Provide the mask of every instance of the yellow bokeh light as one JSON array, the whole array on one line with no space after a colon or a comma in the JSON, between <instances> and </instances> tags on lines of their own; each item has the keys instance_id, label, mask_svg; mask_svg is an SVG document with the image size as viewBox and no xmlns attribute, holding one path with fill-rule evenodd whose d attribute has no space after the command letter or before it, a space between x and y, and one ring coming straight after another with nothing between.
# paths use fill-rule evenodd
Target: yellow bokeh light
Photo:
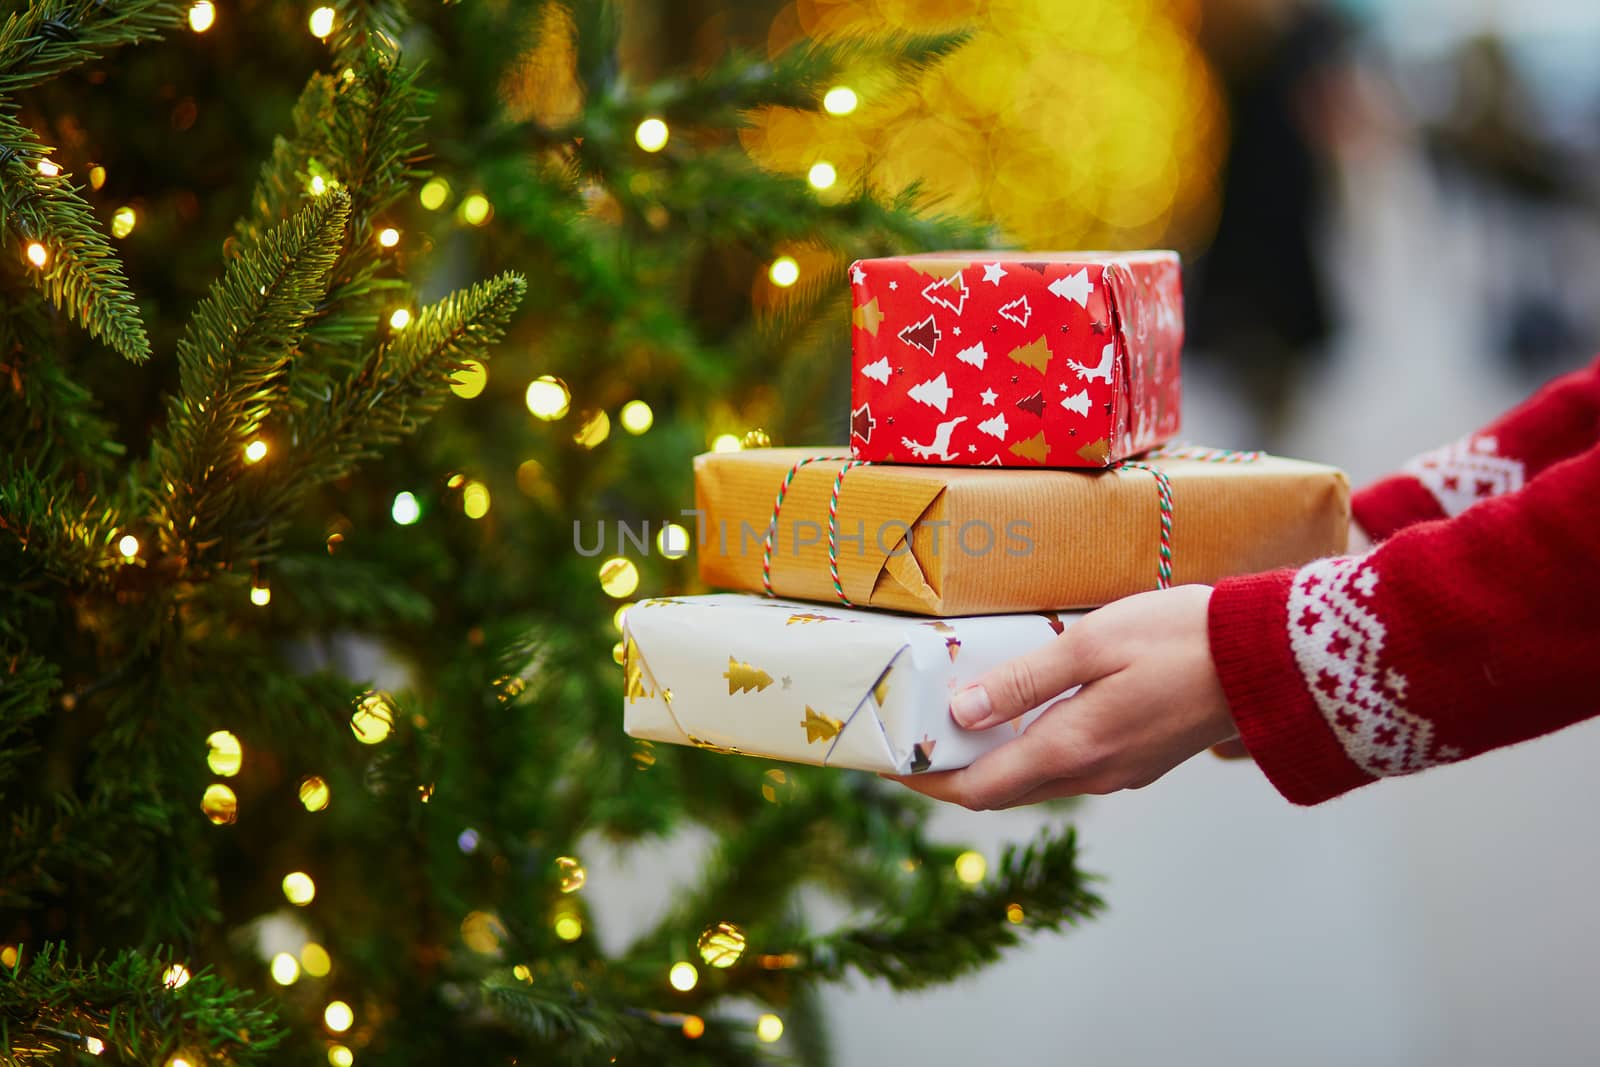
<instances>
[{"instance_id":1,"label":"yellow bokeh light","mask_svg":"<svg viewBox=\"0 0 1600 1067\"><path fill-rule=\"evenodd\" d=\"M327 1005L324 1012L324 1023L331 1032L340 1033L347 1031L352 1025L354 1020L353 1011L347 1003L341 1000L334 1000Z\"/></svg>"},{"instance_id":2,"label":"yellow bokeh light","mask_svg":"<svg viewBox=\"0 0 1600 1067\"><path fill-rule=\"evenodd\" d=\"M316 175L311 178L309 185L310 192L314 195L320 196L327 192L328 185L325 179L320 175Z\"/></svg>"},{"instance_id":3,"label":"yellow bokeh light","mask_svg":"<svg viewBox=\"0 0 1600 1067\"><path fill-rule=\"evenodd\" d=\"M807 180L812 187L820 191L831 188L837 180L837 171L831 163L822 161L811 165L807 175Z\"/></svg>"},{"instance_id":4,"label":"yellow bokeh light","mask_svg":"<svg viewBox=\"0 0 1600 1067\"><path fill-rule=\"evenodd\" d=\"M1025 912L1021 905L1016 903L1012 903L1007 905L1005 913L1007 920L1013 924L1021 925L1025 919Z\"/></svg>"},{"instance_id":5,"label":"yellow bokeh light","mask_svg":"<svg viewBox=\"0 0 1600 1067\"><path fill-rule=\"evenodd\" d=\"M164 970L162 981L167 988L175 990L181 988L190 981L191 975L188 969L182 963L174 963Z\"/></svg>"},{"instance_id":6,"label":"yellow bokeh light","mask_svg":"<svg viewBox=\"0 0 1600 1067\"><path fill-rule=\"evenodd\" d=\"M324 6L315 9L308 18L308 26L312 35L320 39L325 39L333 33L335 27L336 15L335 8Z\"/></svg>"},{"instance_id":7,"label":"yellow bokeh light","mask_svg":"<svg viewBox=\"0 0 1600 1067\"><path fill-rule=\"evenodd\" d=\"M658 552L664 557L670 559L678 559L687 554L690 544L688 531L681 525L674 523L667 523L658 532L656 542Z\"/></svg>"},{"instance_id":8,"label":"yellow bokeh light","mask_svg":"<svg viewBox=\"0 0 1600 1067\"><path fill-rule=\"evenodd\" d=\"M574 442L584 448L592 449L606 440L610 433L610 418L604 410L598 410L586 416L573 437Z\"/></svg>"},{"instance_id":9,"label":"yellow bokeh light","mask_svg":"<svg viewBox=\"0 0 1600 1067\"><path fill-rule=\"evenodd\" d=\"M224 777L231 777L237 775L242 765L242 746L237 736L228 731L215 731L207 737L208 753L207 762L212 772Z\"/></svg>"},{"instance_id":10,"label":"yellow bokeh light","mask_svg":"<svg viewBox=\"0 0 1600 1067\"><path fill-rule=\"evenodd\" d=\"M448 200L450 193L450 187L448 182L442 178L434 177L425 182L419 191L419 201L425 209L432 211L439 210Z\"/></svg>"},{"instance_id":11,"label":"yellow bokeh light","mask_svg":"<svg viewBox=\"0 0 1600 1067\"><path fill-rule=\"evenodd\" d=\"M270 972L273 979L279 985L286 986L294 984L300 978L300 966L294 956L288 953L278 953L273 958L270 965Z\"/></svg>"},{"instance_id":12,"label":"yellow bokeh light","mask_svg":"<svg viewBox=\"0 0 1600 1067\"><path fill-rule=\"evenodd\" d=\"M703 961L709 966L720 969L726 969L736 964L743 954L747 944L746 934L737 926L728 922L719 922L703 930L697 942L697 947Z\"/></svg>"},{"instance_id":13,"label":"yellow bokeh light","mask_svg":"<svg viewBox=\"0 0 1600 1067\"><path fill-rule=\"evenodd\" d=\"M97 191L104 186L107 176L106 168L102 165L97 164L90 167L88 173L90 188Z\"/></svg>"},{"instance_id":14,"label":"yellow bokeh light","mask_svg":"<svg viewBox=\"0 0 1600 1067\"><path fill-rule=\"evenodd\" d=\"M377 240L380 246L386 248L391 248L396 246L399 242L400 238L400 234L398 230L392 227L386 227L379 231L377 236Z\"/></svg>"},{"instance_id":15,"label":"yellow bokeh light","mask_svg":"<svg viewBox=\"0 0 1600 1067\"><path fill-rule=\"evenodd\" d=\"M140 548L140 542L134 535L126 534L118 540L118 552L126 559L133 559L138 555Z\"/></svg>"},{"instance_id":16,"label":"yellow bokeh light","mask_svg":"<svg viewBox=\"0 0 1600 1067\"><path fill-rule=\"evenodd\" d=\"M215 7L211 0L197 0L188 10L188 22L194 33L203 33L207 31L214 25L216 13Z\"/></svg>"},{"instance_id":17,"label":"yellow bokeh light","mask_svg":"<svg viewBox=\"0 0 1600 1067\"><path fill-rule=\"evenodd\" d=\"M681 992L693 990L698 983L698 971L693 964L687 961L678 961L670 968L668 978L669 984L675 989Z\"/></svg>"},{"instance_id":18,"label":"yellow bokeh light","mask_svg":"<svg viewBox=\"0 0 1600 1067\"><path fill-rule=\"evenodd\" d=\"M987 863L983 855L975 851L968 850L960 854L955 861L954 868L957 877L963 884L972 885L982 882L987 872Z\"/></svg>"},{"instance_id":19,"label":"yellow bokeh light","mask_svg":"<svg viewBox=\"0 0 1600 1067\"><path fill-rule=\"evenodd\" d=\"M244 450L244 457L247 463L254 464L265 458L269 450L269 446L264 440L256 439L247 444Z\"/></svg>"},{"instance_id":20,"label":"yellow bokeh light","mask_svg":"<svg viewBox=\"0 0 1600 1067\"><path fill-rule=\"evenodd\" d=\"M353 734L362 744L375 745L386 739L392 731L394 720L394 707L388 695L377 691L369 691L358 700L350 722Z\"/></svg>"},{"instance_id":21,"label":"yellow bokeh light","mask_svg":"<svg viewBox=\"0 0 1600 1067\"><path fill-rule=\"evenodd\" d=\"M712 451L719 453L736 452L741 450L742 444L740 437L732 434L720 434L712 441Z\"/></svg>"},{"instance_id":22,"label":"yellow bokeh light","mask_svg":"<svg viewBox=\"0 0 1600 1067\"><path fill-rule=\"evenodd\" d=\"M562 893L572 893L582 889L586 883L587 875L586 870L576 858L568 856L556 857L555 864L560 876L559 881L559 888Z\"/></svg>"},{"instance_id":23,"label":"yellow bokeh light","mask_svg":"<svg viewBox=\"0 0 1600 1067\"><path fill-rule=\"evenodd\" d=\"M450 381L450 389L456 396L466 399L471 399L481 394L486 387L488 375L484 364L476 360L465 360L460 368L455 371Z\"/></svg>"},{"instance_id":24,"label":"yellow bokeh light","mask_svg":"<svg viewBox=\"0 0 1600 1067\"><path fill-rule=\"evenodd\" d=\"M402 331L410 325L412 320L412 315L409 309L401 307L394 310L389 318L389 326L396 331Z\"/></svg>"},{"instance_id":25,"label":"yellow bokeh light","mask_svg":"<svg viewBox=\"0 0 1600 1067\"><path fill-rule=\"evenodd\" d=\"M547 421L559 419L566 414L570 406L570 393L565 383L561 379L548 375L538 377L528 385L525 396L525 403L531 413L537 418Z\"/></svg>"},{"instance_id":26,"label":"yellow bokeh light","mask_svg":"<svg viewBox=\"0 0 1600 1067\"><path fill-rule=\"evenodd\" d=\"M117 238L124 238L131 234L137 225L137 214L133 206L125 205L118 208L114 213L111 221L110 228L112 235Z\"/></svg>"},{"instance_id":27,"label":"yellow bokeh light","mask_svg":"<svg viewBox=\"0 0 1600 1067\"><path fill-rule=\"evenodd\" d=\"M49 263L49 254L43 245L37 242L30 242L26 247L25 254L28 261L35 267L42 268Z\"/></svg>"},{"instance_id":28,"label":"yellow bokeh light","mask_svg":"<svg viewBox=\"0 0 1600 1067\"><path fill-rule=\"evenodd\" d=\"M669 129L666 123L659 118L651 117L640 122L635 131L635 141L644 151L654 153L664 148L669 139Z\"/></svg>"},{"instance_id":29,"label":"yellow bokeh light","mask_svg":"<svg viewBox=\"0 0 1600 1067\"><path fill-rule=\"evenodd\" d=\"M11 968L15 966L19 957L19 953L16 945L6 945L0 948L0 966Z\"/></svg>"},{"instance_id":30,"label":"yellow bokeh light","mask_svg":"<svg viewBox=\"0 0 1600 1067\"><path fill-rule=\"evenodd\" d=\"M459 210L462 220L473 226L481 226L488 222L492 216L492 205L486 197L479 193L472 193L463 200Z\"/></svg>"},{"instance_id":31,"label":"yellow bokeh light","mask_svg":"<svg viewBox=\"0 0 1600 1067\"><path fill-rule=\"evenodd\" d=\"M471 481L466 484L462 492L463 511L469 519L480 519L487 515L490 509L491 501L490 493L486 485L480 481Z\"/></svg>"},{"instance_id":32,"label":"yellow bokeh light","mask_svg":"<svg viewBox=\"0 0 1600 1067\"><path fill-rule=\"evenodd\" d=\"M572 942L578 940L583 934L583 925L581 920L577 915L569 913L563 913L556 918L553 925L554 932L559 939L565 942Z\"/></svg>"},{"instance_id":33,"label":"yellow bokeh light","mask_svg":"<svg viewBox=\"0 0 1600 1067\"><path fill-rule=\"evenodd\" d=\"M58 177L62 171L60 165L51 160L45 159L41 159L37 165L38 172L41 176L48 177Z\"/></svg>"},{"instance_id":34,"label":"yellow bokeh light","mask_svg":"<svg viewBox=\"0 0 1600 1067\"><path fill-rule=\"evenodd\" d=\"M620 605L614 613L613 618L614 627L620 632L624 630L625 624L625 616L633 605L631 602Z\"/></svg>"},{"instance_id":35,"label":"yellow bokeh light","mask_svg":"<svg viewBox=\"0 0 1600 1067\"><path fill-rule=\"evenodd\" d=\"M774 260L768 268L768 277L772 284L781 288L786 288L794 285L800 277L800 269L797 261L792 256L781 256Z\"/></svg>"},{"instance_id":36,"label":"yellow bokeh light","mask_svg":"<svg viewBox=\"0 0 1600 1067\"><path fill-rule=\"evenodd\" d=\"M256 585L251 588L250 597L252 604L259 607L264 607L270 604L272 596L270 587L265 585Z\"/></svg>"},{"instance_id":37,"label":"yellow bokeh light","mask_svg":"<svg viewBox=\"0 0 1600 1067\"><path fill-rule=\"evenodd\" d=\"M500 949L505 930L498 916L490 912L472 911L462 921L460 929L463 941L474 952L486 955L497 953Z\"/></svg>"},{"instance_id":38,"label":"yellow bokeh light","mask_svg":"<svg viewBox=\"0 0 1600 1067\"><path fill-rule=\"evenodd\" d=\"M226 825L234 823L237 818L237 796L230 787L222 783L213 783L206 788L202 798L202 810L208 819L215 825Z\"/></svg>"},{"instance_id":39,"label":"yellow bokeh light","mask_svg":"<svg viewBox=\"0 0 1600 1067\"><path fill-rule=\"evenodd\" d=\"M306 974L312 977L323 977L330 973L332 964L331 957L324 947L314 942L307 942L300 951L300 962Z\"/></svg>"},{"instance_id":40,"label":"yellow bokeh light","mask_svg":"<svg viewBox=\"0 0 1600 1067\"><path fill-rule=\"evenodd\" d=\"M193 1067L190 1060L182 1054L175 1054L166 1061L165 1067Z\"/></svg>"},{"instance_id":41,"label":"yellow bokeh light","mask_svg":"<svg viewBox=\"0 0 1600 1067\"><path fill-rule=\"evenodd\" d=\"M614 598L623 599L632 595L638 587L640 577L637 567L632 561L622 557L612 557L604 562L599 569L599 577L602 588L606 594Z\"/></svg>"},{"instance_id":42,"label":"yellow bokeh light","mask_svg":"<svg viewBox=\"0 0 1600 1067\"><path fill-rule=\"evenodd\" d=\"M826 92L822 101L824 110L831 115L844 115L849 114L856 110L859 102L858 97L854 90L846 86L835 86Z\"/></svg>"},{"instance_id":43,"label":"yellow bokeh light","mask_svg":"<svg viewBox=\"0 0 1600 1067\"><path fill-rule=\"evenodd\" d=\"M641 400L633 400L623 405L619 413L619 421L626 432L633 435L640 435L648 431L653 424L653 411L647 403Z\"/></svg>"},{"instance_id":44,"label":"yellow bokeh light","mask_svg":"<svg viewBox=\"0 0 1600 1067\"><path fill-rule=\"evenodd\" d=\"M396 495L392 503L391 516L394 522L402 526L411 525L417 522L421 516L420 502L410 491L402 491Z\"/></svg>"},{"instance_id":45,"label":"yellow bokeh light","mask_svg":"<svg viewBox=\"0 0 1600 1067\"><path fill-rule=\"evenodd\" d=\"M287 900L292 904L298 906L306 906L314 900L316 891L315 883L309 875L301 871L288 873L282 880L282 890Z\"/></svg>"},{"instance_id":46,"label":"yellow bokeh light","mask_svg":"<svg viewBox=\"0 0 1600 1067\"><path fill-rule=\"evenodd\" d=\"M784 1026L780 1017L771 1013L764 1013L758 1019L756 1025L757 1038L764 1043L773 1043L780 1039L784 1030Z\"/></svg>"},{"instance_id":47,"label":"yellow bokeh light","mask_svg":"<svg viewBox=\"0 0 1600 1067\"><path fill-rule=\"evenodd\" d=\"M98 1038L93 1036L89 1036L84 1038L85 1048L91 1055L98 1056L103 1055L105 1048L104 1042Z\"/></svg>"},{"instance_id":48,"label":"yellow bokeh light","mask_svg":"<svg viewBox=\"0 0 1600 1067\"><path fill-rule=\"evenodd\" d=\"M325 780L319 776L312 775L301 779L297 792L298 798L308 812L319 812L327 808L331 800L331 791Z\"/></svg>"},{"instance_id":49,"label":"yellow bokeh light","mask_svg":"<svg viewBox=\"0 0 1600 1067\"><path fill-rule=\"evenodd\" d=\"M619 641L614 644L612 653L614 662L619 665L624 665L626 661L626 652L624 643Z\"/></svg>"},{"instance_id":50,"label":"yellow bokeh light","mask_svg":"<svg viewBox=\"0 0 1600 1067\"><path fill-rule=\"evenodd\" d=\"M520 981L527 982L532 982L532 973L529 967L523 964L519 964L513 967L513 976Z\"/></svg>"},{"instance_id":51,"label":"yellow bokeh light","mask_svg":"<svg viewBox=\"0 0 1600 1067\"><path fill-rule=\"evenodd\" d=\"M683 1035L687 1038L693 1040L703 1036L705 1029L705 1023L702 1017L695 1015L688 1015L683 1020L681 1027Z\"/></svg>"},{"instance_id":52,"label":"yellow bokeh light","mask_svg":"<svg viewBox=\"0 0 1600 1067\"><path fill-rule=\"evenodd\" d=\"M354 1055L350 1048L342 1044L335 1043L329 1046L327 1056L330 1067L352 1067L354 1060Z\"/></svg>"}]
</instances>

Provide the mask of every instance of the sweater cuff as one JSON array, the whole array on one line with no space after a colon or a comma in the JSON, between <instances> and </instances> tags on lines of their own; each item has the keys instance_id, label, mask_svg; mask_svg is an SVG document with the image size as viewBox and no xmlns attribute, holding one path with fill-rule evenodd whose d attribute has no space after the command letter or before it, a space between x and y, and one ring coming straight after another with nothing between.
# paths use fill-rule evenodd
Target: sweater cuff
<instances>
[{"instance_id":1,"label":"sweater cuff","mask_svg":"<svg viewBox=\"0 0 1600 1067\"><path fill-rule=\"evenodd\" d=\"M1404 527L1420 522L1443 518L1445 514L1435 497L1414 476L1396 475L1384 479L1352 495L1351 503L1353 516L1374 544L1381 542Z\"/></svg>"},{"instance_id":2,"label":"sweater cuff","mask_svg":"<svg viewBox=\"0 0 1600 1067\"><path fill-rule=\"evenodd\" d=\"M1316 804L1373 781L1348 758L1311 697L1290 649L1287 613L1288 593L1295 573L1293 569L1223 580L1215 587L1210 600L1208 626L1212 656L1243 743L1267 777L1285 798L1299 805Z\"/></svg>"}]
</instances>

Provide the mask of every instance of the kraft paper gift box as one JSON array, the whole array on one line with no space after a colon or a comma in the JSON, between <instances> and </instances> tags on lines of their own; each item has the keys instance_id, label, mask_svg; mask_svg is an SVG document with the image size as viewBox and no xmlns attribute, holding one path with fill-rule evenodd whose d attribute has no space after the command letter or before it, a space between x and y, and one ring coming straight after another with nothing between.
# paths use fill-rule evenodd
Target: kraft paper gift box
<instances>
[{"instance_id":1,"label":"kraft paper gift box","mask_svg":"<svg viewBox=\"0 0 1600 1067\"><path fill-rule=\"evenodd\" d=\"M1101 467L1168 441L1179 432L1183 314L1179 256L1171 251L1038 253L990 251L938 253L858 261L852 267L852 412L850 445L857 457L878 462L1044 467Z\"/></svg>"},{"instance_id":2,"label":"kraft paper gift box","mask_svg":"<svg viewBox=\"0 0 1600 1067\"><path fill-rule=\"evenodd\" d=\"M1039 708L1013 723L974 732L956 725L948 712L949 695L1007 659L1054 638L1075 618L1051 613L940 620L737 594L644 600L630 608L624 616L625 730L637 738L797 762L897 774L959 768L1015 736L1043 710Z\"/></svg>"},{"instance_id":3,"label":"kraft paper gift box","mask_svg":"<svg viewBox=\"0 0 1600 1067\"><path fill-rule=\"evenodd\" d=\"M852 465L838 481L845 460L841 449L772 448L700 455L695 461L698 567L702 580L712 587L762 593L767 572L775 595L838 604L840 590L853 605L938 616L1088 608L1156 587L1162 547L1162 509L1156 479L1148 470L1130 467L1101 471L1025 470L896 465ZM1171 584L1212 583L1226 576L1295 565L1345 550L1350 511L1348 480L1333 467L1266 456L1238 462L1235 454L1191 448L1174 453L1202 458L1147 457L1139 462L1165 473L1171 488ZM837 590L829 562L830 502L837 486ZM794 472L774 521L775 502L796 462L821 456ZM764 548L769 528L773 539L769 560Z\"/></svg>"}]
</instances>

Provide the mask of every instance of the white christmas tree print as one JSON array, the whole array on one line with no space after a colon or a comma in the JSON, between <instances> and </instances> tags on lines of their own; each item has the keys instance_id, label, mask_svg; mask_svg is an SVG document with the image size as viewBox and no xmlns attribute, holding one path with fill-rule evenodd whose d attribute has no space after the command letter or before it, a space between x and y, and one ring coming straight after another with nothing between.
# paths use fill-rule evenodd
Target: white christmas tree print
<instances>
[{"instance_id":1,"label":"white christmas tree print","mask_svg":"<svg viewBox=\"0 0 1600 1067\"><path fill-rule=\"evenodd\" d=\"M961 273L957 273L949 278L935 280L922 290L922 296L933 304L946 308L959 316L964 308L967 292Z\"/></svg>"},{"instance_id":2,"label":"white christmas tree print","mask_svg":"<svg viewBox=\"0 0 1600 1067\"><path fill-rule=\"evenodd\" d=\"M1081 267L1076 273L1056 279L1047 287L1051 293L1076 303L1081 307L1086 307L1088 298L1093 291L1093 282L1089 279L1087 269Z\"/></svg>"},{"instance_id":3,"label":"white christmas tree print","mask_svg":"<svg viewBox=\"0 0 1600 1067\"><path fill-rule=\"evenodd\" d=\"M1101 359L1098 365L1092 368L1073 360L1067 360L1068 365L1082 381L1103 381L1109 385L1112 380L1112 372L1114 364L1114 344L1106 344L1103 349Z\"/></svg>"},{"instance_id":4,"label":"white christmas tree print","mask_svg":"<svg viewBox=\"0 0 1600 1067\"><path fill-rule=\"evenodd\" d=\"M1003 441L1009 428L1003 412L981 422L977 426L978 430Z\"/></svg>"},{"instance_id":5,"label":"white christmas tree print","mask_svg":"<svg viewBox=\"0 0 1600 1067\"><path fill-rule=\"evenodd\" d=\"M913 399L934 408L942 414L946 411L948 402L954 394L947 382L945 373L941 373L935 377L920 383L909 390L908 395Z\"/></svg>"},{"instance_id":6,"label":"white christmas tree print","mask_svg":"<svg viewBox=\"0 0 1600 1067\"><path fill-rule=\"evenodd\" d=\"M987 354L981 341L956 353L956 358L977 368L982 369L987 358Z\"/></svg>"},{"instance_id":7,"label":"white christmas tree print","mask_svg":"<svg viewBox=\"0 0 1600 1067\"><path fill-rule=\"evenodd\" d=\"M936 429L933 441L927 444L920 444L907 437L902 437L902 445L912 452L917 458L924 459L936 457L943 462L949 462L957 456L949 450L951 436L956 426L967 420L965 416L958 416L950 420L939 424Z\"/></svg>"},{"instance_id":8,"label":"white christmas tree print","mask_svg":"<svg viewBox=\"0 0 1600 1067\"><path fill-rule=\"evenodd\" d=\"M1088 390L1084 389L1075 394L1067 396L1061 399L1060 403L1062 407L1081 416L1086 416L1090 408L1090 398Z\"/></svg>"},{"instance_id":9,"label":"white christmas tree print","mask_svg":"<svg viewBox=\"0 0 1600 1067\"><path fill-rule=\"evenodd\" d=\"M861 368L861 374L866 377L881 384L887 384L890 376L890 365L887 357L882 357L876 361Z\"/></svg>"},{"instance_id":10,"label":"white christmas tree print","mask_svg":"<svg viewBox=\"0 0 1600 1067\"><path fill-rule=\"evenodd\" d=\"M1031 308L1025 295L1002 306L998 311L1001 317L1020 325L1026 327L1031 316Z\"/></svg>"}]
</instances>

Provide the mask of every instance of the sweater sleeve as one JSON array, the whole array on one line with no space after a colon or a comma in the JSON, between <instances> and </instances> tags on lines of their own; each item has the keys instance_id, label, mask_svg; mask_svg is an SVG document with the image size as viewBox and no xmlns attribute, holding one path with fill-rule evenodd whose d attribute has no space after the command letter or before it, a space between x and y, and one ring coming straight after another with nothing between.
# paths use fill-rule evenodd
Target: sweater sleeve
<instances>
[{"instance_id":1,"label":"sweater sleeve","mask_svg":"<svg viewBox=\"0 0 1600 1067\"><path fill-rule=\"evenodd\" d=\"M1483 429L1449 445L1412 459L1398 472L1356 493L1351 501L1354 517L1375 543L1414 523L1453 516L1479 500L1512 492L1550 466L1585 451L1600 442L1600 363L1599 359L1589 367L1555 379L1524 402Z\"/></svg>"},{"instance_id":2,"label":"sweater sleeve","mask_svg":"<svg viewBox=\"0 0 1600 1067\"><path fill-rule=\"evenodd\" d=\"M1382 777L1405 774L1538 736L1600 713L1600 568L1593 559L1600 514L1600 446L1547 468L1518 492L1485 500L1453 519L1411 524L1364 556L1323 559L1300 568L1225 580L1214 589L1208 622L1213 657L1245 746L1280 792L1297 804L1315 804Z\"/></svg>"}]
</instances>

